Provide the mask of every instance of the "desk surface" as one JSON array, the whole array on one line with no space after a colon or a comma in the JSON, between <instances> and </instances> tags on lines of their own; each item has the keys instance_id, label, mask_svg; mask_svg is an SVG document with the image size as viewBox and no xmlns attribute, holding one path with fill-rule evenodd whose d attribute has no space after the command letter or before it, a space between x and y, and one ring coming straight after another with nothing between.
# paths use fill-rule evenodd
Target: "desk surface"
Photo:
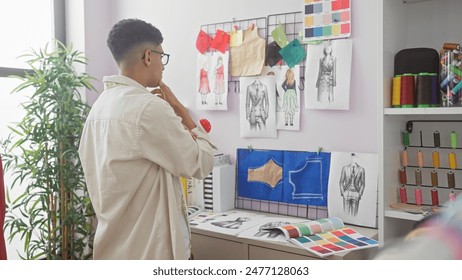
<instances>
[{"instance_id":1,"label":"desk surface","mask_svg":"<svg viewBox=\"0 0 462 280\"><path fill-rule=\"evenodd\" d=\"M203 229L192 227L191 231L193 235L198 235L204 237L214 238L243 244L245 246L255 246L294 254L303 255L311 258L315 258L319 259L320 257L312 253L289 242L272 241L268 240L247 238ZM371 248L353 251L341 252L328 257L325 259L367 259L378 248ZM377 239L378 230L374 229L349 225L345 225L357 231L363 235L370 238ZM262 214L268 217L277 217L294 218L286 216L267 213L256 212L239 209L233 209L237 211L255 214Z\"/></svg>"}]
</instances>

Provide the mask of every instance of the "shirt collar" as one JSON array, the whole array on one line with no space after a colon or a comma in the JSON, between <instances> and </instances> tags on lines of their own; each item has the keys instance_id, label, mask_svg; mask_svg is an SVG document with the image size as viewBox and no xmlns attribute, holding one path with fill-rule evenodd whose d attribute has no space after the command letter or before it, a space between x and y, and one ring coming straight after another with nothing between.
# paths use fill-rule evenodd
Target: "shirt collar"
<instances>
[{"instance_id":1,"label":"shirt collar","mask_svg":"<svg viewBox=\"0 0 462 280\"><path fill-rule=\"evenodd\" d=\"M121 75L114 75L110 76L107 76L103 77L103 82L105 90L106 89L116 86L124 85L125 86L131 86L139 88L148 91L145 87L136 81L128 77Z\"/></svg>"}]
</instances>

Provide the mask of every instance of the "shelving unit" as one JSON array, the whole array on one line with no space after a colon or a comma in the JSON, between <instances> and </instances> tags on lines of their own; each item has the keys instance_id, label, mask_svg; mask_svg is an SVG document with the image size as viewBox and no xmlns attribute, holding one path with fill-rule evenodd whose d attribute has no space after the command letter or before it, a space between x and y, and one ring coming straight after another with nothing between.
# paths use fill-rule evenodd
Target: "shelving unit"
<instances>
[{"instance_id":1,"label":"shelving unit","mask_svg":"<svg viewBox=\"0 0 462 280\"><path fill-rule=\"evenodd\" d=\"M382 10L379 9L379 22L383 24L379 34L379 38L382 48L378 53L383 53L378 64L384 67L378 70L379 76L378 92L382 94L383 99L378 102L379 120L379 154L380 158L379 175L379 238L381 245L385 245L396 238L404 236L412 229L416 222L423 218L423 214L413 214L389 208L389 204L399 201L398 189L400 185L397 174L400 167L399 153L403 148L400 135L408 120L436 120L441 121L462 119L462 107L440 108L391 108L391 81L394 74L394 56L400 49L422 47L433 48L439 51L444 42L462 43L462 32L458 25L458 16L462 10L462 1L456 0L417 0L413 1L393 0L382 0ZM455 125L457 134L462 136L462 124ZM455 182L460 186L460 176ZM458 147L462 144L459 138Z\"/></svg>"}]
</instances>

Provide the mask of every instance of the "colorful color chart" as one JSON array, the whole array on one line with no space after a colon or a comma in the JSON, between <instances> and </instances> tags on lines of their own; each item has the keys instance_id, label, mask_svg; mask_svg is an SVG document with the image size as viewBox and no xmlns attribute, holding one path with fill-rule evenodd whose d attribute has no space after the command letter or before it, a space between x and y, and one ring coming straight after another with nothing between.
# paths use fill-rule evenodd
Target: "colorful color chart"
<instances>
[{"instance_id":1,"label":"colorful color chart","mask_svg":"<svg viewBox=\"0 0 462 280\"><path fill-rule=\"evenodd\" d=\"M321 40L339 38L345 38L350 36L351 32L351 17L350 0L305 0L304 11L304 37L303 41L306 42L317 40Z\"/></svg>"},{"instance_id":2,"label":"colorful color chart","mask_svg":"<svg viewBox=\"0 0 462 280\"><path fill-rule=\"evenodd\" d=\"M374 247L378 247L378 241L375 240L362 235L351 228L343 228L341 229L323 233L295 238L290 239L291 242L319 256L324 257L337 253L345 251L349 251Z\"/></svg>"},{"instance_id":3,"label":"colorful color chart","mask_svg":"<svg viewBox=\"0 0 462 280\"><path fill-rule=\"evenodd\" d=\"M320 219L312 221L308 221L301 223L296 223L279 227L276 227L283 231L283 232L287 238L297 238L303 236L307 236L317 234L334 230L346 227L340 218L334 217L329 217L331 218Z\"/></svg>"}]
</instances>

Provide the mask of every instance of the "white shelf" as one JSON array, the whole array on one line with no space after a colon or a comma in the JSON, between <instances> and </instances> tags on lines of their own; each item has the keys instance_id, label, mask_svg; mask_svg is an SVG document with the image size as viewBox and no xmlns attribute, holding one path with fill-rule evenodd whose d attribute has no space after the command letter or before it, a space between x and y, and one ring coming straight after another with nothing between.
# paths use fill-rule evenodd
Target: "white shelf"
<instances>
[{"instance_id":1,"label":"white shelf","mask_svg":"<svg viewBox=\"0 0 462 280\"><path fill-rule=\"evenodd\" d=\"M384 111L384 115L462 115L462 107L440 107L436 108L385 108Z\"/></svg>"},{"instance_id":2,"label":"white shelf","mask_svg":"<svg viewBox=\"0 0 462 280\"><path fill-rule=\"evenodd\" d=\"M391 218L395 218L400 219L412 221L419 221L423 219L424 217L424 215L420 214L415 214L401 211L397 210L389 209L387 210L385 210L385 217Z\"/></svg>"}]
</instances>

